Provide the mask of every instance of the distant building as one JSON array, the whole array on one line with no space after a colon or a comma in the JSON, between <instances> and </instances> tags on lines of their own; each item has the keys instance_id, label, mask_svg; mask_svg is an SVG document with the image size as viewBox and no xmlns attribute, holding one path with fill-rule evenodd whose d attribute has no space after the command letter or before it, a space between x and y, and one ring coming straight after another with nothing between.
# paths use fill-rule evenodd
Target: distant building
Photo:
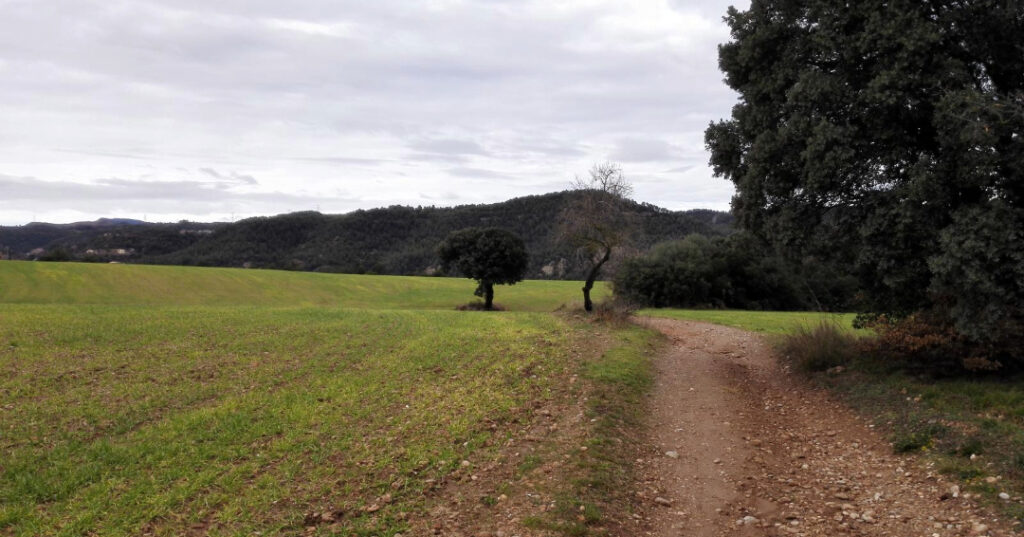
<instances>
[{"instance_id":1,"label":"distant building","mask_svg":"<svg viewBox=\"0 0 1024 537\"><path fill-rule=\"evenodd\" d=\"M125 256L133 254L135 251L134 249L114 248L112 249L89 249L85 251L85 255L110 256Z\"/></svg>"}]
</instances>

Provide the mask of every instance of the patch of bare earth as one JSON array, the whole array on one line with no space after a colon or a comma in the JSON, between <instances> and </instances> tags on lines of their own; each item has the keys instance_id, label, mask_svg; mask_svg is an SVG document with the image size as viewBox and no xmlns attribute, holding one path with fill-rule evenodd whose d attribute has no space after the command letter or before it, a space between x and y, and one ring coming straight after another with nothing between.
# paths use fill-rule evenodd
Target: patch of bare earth
<instances>
[{"instance_id":1,"label":"patch of bare earth","mask_svg":"<svg viewBox=\"0 0 1024 537\"><path fill-rule=\"evenodd\" d=\"M891 446L864 421L820 391L801 383L777 363L768 345L760 337L742 330L694 322L653 319L644 322L671 338L671 347L656 360L657 380L651 395L647 447L637 460L636 509L633 535L705 537L725 535L908 536L1014 535L1015 526L981 507L919 459L893 454Z\"/></svg>"},{"instance_id":2,"label":"patch of bare earth","mask_svg":"<svg viewBox=\"0 0 1024 537\"><path fill-rule=\"evenodd\" d=\"M452 537L504 537L549 535L546 531L528 527L526 523L532 518L541 517L556 507L556 498L563 493L563 477L575 454L569 446L579 446L583 427L582 409L558 405L535 409L536 419L529 425L518 430L513 438L507 441L499 455L483 464L468 460L460 463L464 466L436 489L428 511L410 521L411 529L409 535L440 535Z\"/></svg>"},{"instance_id":3,"label":"patch of bare earth","mask_svg":"<svg viewBox=\"0 0 1024 537\"><path fill-rule=\"evenodd\" d=\"M552 512L565 508L566 499L581 497L579 480L588 477L584 459L590 456L587 443L593 437L595 424L587 414L587 402L593 386L586 380L572 373L560 376L550 397L520 410L516 419L495 432L495 439L504 437L499 448L485 460L461 460L459 469L435 484L429 492L426 511L408 517L409 531L403 536L488 537L537 537L563 534L550 525L565 520L567 513L561 512L556 516ZM596 534L607 534L610 525L624 517L611 506L603 506L601 521L588 525ZM608 341L594 341L591 348L577 350L578 361L607 347ZM583 524L587 522L584 512L568 513L569 520Z\"/></svg>"}]
</instances>

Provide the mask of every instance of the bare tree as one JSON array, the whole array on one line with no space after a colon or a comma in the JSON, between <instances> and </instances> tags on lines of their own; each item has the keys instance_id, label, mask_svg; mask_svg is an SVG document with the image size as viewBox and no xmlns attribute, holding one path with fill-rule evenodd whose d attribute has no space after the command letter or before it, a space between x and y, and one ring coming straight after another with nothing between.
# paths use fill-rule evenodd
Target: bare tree
<instances>
[{"instance_id":1,"label":"bare tree","mask_svg":"<svg viewBox=\"0 0 1024 537\"><path fill-rule=\"evenodd\" d=\"M603 267L611 259L612 253L630 243L633 231L633 221L629 206L629 197L632 193L632 187L617 164L607 162L592 166L586 178L577 177L573 183L574 193L561 215L560 232L561 239L575 247L578 254L589 267L583 289L584 307L587 312L594 310L590 293Z\"/></svg>"}]
</instances>

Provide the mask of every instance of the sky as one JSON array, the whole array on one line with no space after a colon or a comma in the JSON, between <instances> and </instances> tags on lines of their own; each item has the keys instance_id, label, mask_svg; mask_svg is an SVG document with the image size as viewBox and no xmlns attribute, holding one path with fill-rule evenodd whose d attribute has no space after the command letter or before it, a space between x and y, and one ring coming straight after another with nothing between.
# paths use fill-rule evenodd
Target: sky
<instances>
[{"instance_id":1,"label":"sky","mask_svg":"<svg viewBox=\"0 0 1024 537\"><path fill-rule=\"evenodd\" d=\"M634 199L672 209L728 209L732 183L712 176L702 136L708 123L728 116L736 99L717 67L717 45L730 37L722 18L730 4L745 10L749 1L673 0L0 0L0 225L20 225L31 221L70 222L106 217L140 218L150 221L224 221L303 210L337 213L392 205L437 206L498 202L515 197L563 190L597 162L616 162L634 187Z\"/></svg>"}]
</instances>

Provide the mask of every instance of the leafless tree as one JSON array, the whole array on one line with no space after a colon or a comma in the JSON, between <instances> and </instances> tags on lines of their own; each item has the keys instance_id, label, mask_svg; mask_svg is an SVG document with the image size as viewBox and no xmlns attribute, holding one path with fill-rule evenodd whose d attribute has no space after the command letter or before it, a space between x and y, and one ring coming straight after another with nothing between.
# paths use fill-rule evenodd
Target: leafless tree
<instances>
[{"instance_id":1,"label":"leafless tree","mask_svg":"<svg viewBox=\"0 0 1024 537\"><path fill-rule=\"evenodd\" d=\"M575 247L578 254L589 267L583 289L584 307L587 312L594 310L590 293L603 267L611 259L613 252L629 244L633 233L633 221L629 199L633 188L623 175L620 165L608 162L594 165L585 178L577 177L573 183L573 195L562 213L559 232L561 239Z\"/></svg>"}]
</instances>

